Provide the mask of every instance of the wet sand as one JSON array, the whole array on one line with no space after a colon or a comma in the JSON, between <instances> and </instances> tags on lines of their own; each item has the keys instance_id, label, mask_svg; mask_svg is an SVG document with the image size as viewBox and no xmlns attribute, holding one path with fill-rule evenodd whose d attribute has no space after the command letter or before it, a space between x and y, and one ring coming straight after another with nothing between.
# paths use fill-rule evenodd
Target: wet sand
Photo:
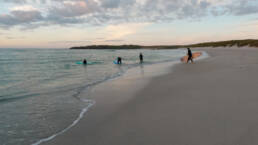
<instances>
[{"instance_id":1,"label":"wet sand","mask_svg":"<svg viewBox=\"0 0 258 145\"><path fill-rule=\"evenodd\" d=\"M44 144L53 145L258 145L258 48L237 48L233 47L231 48L204 48L196 50L205 50L211 57L198 61L193 64L179 64L172 68L170 72L164 75L155 77L149 77L142 74L134 77L124 77L98 85L93 89L92 96L96 103L79 123L69 131Z\"/></svg>"}]
</instances>

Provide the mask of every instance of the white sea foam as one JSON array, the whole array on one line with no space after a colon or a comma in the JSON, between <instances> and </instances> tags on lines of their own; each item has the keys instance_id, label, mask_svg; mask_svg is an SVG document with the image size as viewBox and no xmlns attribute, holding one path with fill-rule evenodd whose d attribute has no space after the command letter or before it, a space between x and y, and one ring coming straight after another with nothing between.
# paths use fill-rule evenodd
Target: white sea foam
<instances>
[{"instance_id":1,"label":"white sea foam","mask_svg":"<svg viewBox=\"0 0 258 145\"><path fill-rule=\"evenodd\" d=\"M63 130L46 138L44 138L35 143L31 144L34 145L38 145L45 142L49 141L60 135L64 133L70 129L78 123L82 118L87 111L94 105L95 105L95 101L91 100L83 100L84 102L89 103L88 106L83 109L82 110L77 119L73 121L74 122Z\"/></svg>"}]
</instances>

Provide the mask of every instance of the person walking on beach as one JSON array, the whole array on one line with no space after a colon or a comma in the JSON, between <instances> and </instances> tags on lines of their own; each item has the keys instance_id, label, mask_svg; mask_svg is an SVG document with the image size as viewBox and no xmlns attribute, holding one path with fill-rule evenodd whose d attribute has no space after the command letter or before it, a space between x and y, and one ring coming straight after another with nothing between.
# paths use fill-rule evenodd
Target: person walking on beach
<instances>
[{"instance_id":1,"label":"person walking on beach","mask_svg":"<svg viewBox=\"0 0 258 145\"><path fill-rule=\"evenodd\" d=\"M143 54L141 52L139 55L140 63L143 63Z\"/></svg>"},{"instance_id":2,"label":"person walking on beach","mask_svg":"<svg viewBox=\"0 0 258 145\"><path fill-rule=\"evenodd\" d=\"M191 63L193 63L193 57L192 52L190 48L186 48L188 49L188 54L187 52L188 57L187 64L191 59Z\"/></svg>"},{"instance_id":3,"label":"person walking on beach","mask_svg":"<svg viewBox=\"0 0 258 145\"><path fill-rule=\"evenodd\" d=\"M117 59L117 64L122 64L122 59L123 58L119 57Z\"/></svg>"}]
</instances>

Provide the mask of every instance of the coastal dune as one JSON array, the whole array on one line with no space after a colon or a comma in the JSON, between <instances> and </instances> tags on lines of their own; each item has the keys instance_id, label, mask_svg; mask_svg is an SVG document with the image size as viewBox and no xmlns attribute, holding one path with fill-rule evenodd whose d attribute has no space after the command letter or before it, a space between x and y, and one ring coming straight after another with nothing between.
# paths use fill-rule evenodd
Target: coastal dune
<instances>
[{"instance_id":1,"label":"coastal dune","mask_svg":"<svg viewBox=\"0 0 258 145\"><path fill-rule=\"evenodd\" d=\"M95 87L92 92L91 96L96 101L96 105L92 107L82 120L74 127L70 130L50 141L42 144L55 145L70 145L74 144L79 145L258 145L258 97L257 93L258 83L258 48L242 47L243 48L234 47L219 47L217 48L193 48L194 51L206 51L210 57L205 59L196 61L194 64L179 64L172 68L170 72L164 75L151 78L140 75L132 77L124 77L101 84Z\"/></svg>"}]
</instances>

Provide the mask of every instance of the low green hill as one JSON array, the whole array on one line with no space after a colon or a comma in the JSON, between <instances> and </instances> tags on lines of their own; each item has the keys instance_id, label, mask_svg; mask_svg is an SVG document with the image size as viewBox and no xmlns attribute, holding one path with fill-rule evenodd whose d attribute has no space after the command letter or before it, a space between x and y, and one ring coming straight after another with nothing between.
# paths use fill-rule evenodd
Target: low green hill
<instances>
[{"instance_id":1,"label":"low green hill","mask_svg":"<svg viewBox=\"0 0 258 145\"><path fill-rule=\"evenodd\" d=\"M149 46L131 45L97 45L83 46L69 48L72 49L174 49L190 47L229 47L236 46L240 47L247 46L254 47L258 47L258 40L252 39L249 39L245 40L232 40L228 41L210 42L200 43L196 44L186 45L167 45L153 46Z\"/></svg>"},{"instance_id":2,"label":"low green hill","mask_svg":"<svg viewBox=\"0 0 258 145\"><path fill-rule=\"evenodd\" d=\"M224 47L228 46L229 47L236 46L240 47L247 46L254 47L258 47L258 40L250 39L246 39L248 40L235 40L225 41L213 42L209 42L196 44L185 46L188 47Z\"/></svg>"},{"instance_id":3,"label":"low green hill","mask_svg":"<svg viewBox=\"0 0 258 145\"><path fill-rule=\"evenodd\" d=\"M88 46L82 46L69 48L72 49L141 49L142 47L143 46L135 45L92 45Z\"/></svg>"}]
</instances>

